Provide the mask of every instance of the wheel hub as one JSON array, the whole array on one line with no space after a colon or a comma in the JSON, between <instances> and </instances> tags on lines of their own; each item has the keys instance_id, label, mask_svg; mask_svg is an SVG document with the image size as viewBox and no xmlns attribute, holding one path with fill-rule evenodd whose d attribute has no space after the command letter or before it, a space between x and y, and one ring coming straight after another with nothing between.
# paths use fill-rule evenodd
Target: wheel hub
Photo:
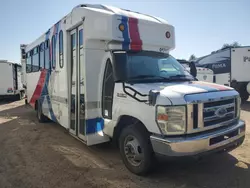
<instances>
[{"instance_id":1,"label":"wheel hub","mask_svg":"<svg viewBox=\"0 0 250 188\"><path fill-rule=\"evenodd\" d=\"M130 163L134 166L139 166L141 164L142 160L142 152L141 147L137 139L133 136L128 136L125 140L125 145L124 150L126 157Z\"/></svg>"}]
</instances>

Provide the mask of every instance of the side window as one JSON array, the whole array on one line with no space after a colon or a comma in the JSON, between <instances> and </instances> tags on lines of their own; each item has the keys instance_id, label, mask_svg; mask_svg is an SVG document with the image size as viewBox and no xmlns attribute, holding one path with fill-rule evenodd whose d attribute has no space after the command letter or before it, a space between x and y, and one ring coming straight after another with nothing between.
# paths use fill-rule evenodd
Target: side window
<instances>
[{"instance_id":1,"label":"side window","mask_svg":"<svg viewBox=\"0 0 250 188\"><path fill-rule=\"evenodd\" d=\"M63 68L64 64L63 55L64 51L63 50L63 33L62 29L59 33L59 64L60 68Z\"/></svg>"},{"instance_id":2,"label":"side window","mask_svg":"<svg viewBox=\"0 0 250 188\"><path fill-rule=\"evenodd\" d=\"M32 70L32 58L31 60L32 56L32 50L27 53L26 64L26 73L30 73Z\"/></svg>"},{"instance_id":3,"label":"side window","mask_svg":"<svg viewBox=\"0 0 250 188\"><path fill-rule=\"evenodd\" d=\"M83 45L83 30L82 28L79 32L79 46L82 47Z\"/></svg>"},{"instance_id":4,"label":"side window","mask_svg":"<svg viewBox=\"0 0 250 188\"><path fill-rule=\"evenodd\" d=\"M52 52L52 60L51 58L52 62L52 68L55 69L56 65L56 44L55 35L53 35L51 43L52 47L51 45L52 50L51 48Z\"/></svg>"},{"instance_id":5,"label":"side window","mask_svg":"<svg viewBox=\"0 0 250 188\"><path fill-rule=\"evenodd\" d=\"M33 49L32 64L32 72L36 72L39 71L40 67L39 62L39 46L38 46Z\"/></svg>"},{"instance_id":6,"label":"side window","mask_svg":"<svg viewBox=\"0 0 250 188\"><path fill-rule=\"evenodd\" d=\"M112 117L112 108L113 102L114 84L115 84L113 76L113 72L112 65L110 59L108 59L106 63L106 65L103 80L102 97L102 113L103 117L111 119Z\"/></svg>"},{"instance_id":7,"label":"side window","mask_svg":"<svg viewBox=\"0 0 250 188\"><path fill-rule=\"evenodd\" d=\"M49 70L50 68L50 49L49 40L50 39L46 40L45 45L45 52L44 50L45 56L45 69Z\"/></svg>"},{"instance_id":8,"label":"side window","mask_svg":"<svg viewBox=\"0 0 250 188\"><path fill-rule=\"evenodd\" d=\"M45 43L44 42L40 44L40 51L39 49L40 53L39 57L40 61L40 69L41 69L45 68L44 59L44 53Z\"/></svg>"}]
</instances>

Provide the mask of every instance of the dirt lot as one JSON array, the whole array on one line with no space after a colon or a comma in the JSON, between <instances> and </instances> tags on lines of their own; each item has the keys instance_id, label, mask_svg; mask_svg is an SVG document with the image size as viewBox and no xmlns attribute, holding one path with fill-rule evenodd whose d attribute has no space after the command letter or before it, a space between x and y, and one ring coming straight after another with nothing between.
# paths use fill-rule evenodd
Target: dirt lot
<instances>
[{"instance_id":1,"label":"dirt lot","mask_svg":"<svg viewBox=\"0 0 250 188\"><path fill-rule=\"evenodd\" d=\"M193 188L229 188L233 187L250 188L250 130L249 126L250 122L250 102L242 106L242 118L248 123L247 132L247 137L243 145L235 150L228 154L215 155L201 160L182 160L166 161L158 165L156 172L147 177L142 178L134 175L126 170L120 158L118 151L108 144L92 147L88 147L83 144L66 133L64 129L57 125L52 123L44 124L39 124L36 119L35 112L30 108L24 105L24 101L8 102L0 104L0 188L31 188L44 187L48 188L105 187L141 187Z\"/></svg>"}]
</instances>

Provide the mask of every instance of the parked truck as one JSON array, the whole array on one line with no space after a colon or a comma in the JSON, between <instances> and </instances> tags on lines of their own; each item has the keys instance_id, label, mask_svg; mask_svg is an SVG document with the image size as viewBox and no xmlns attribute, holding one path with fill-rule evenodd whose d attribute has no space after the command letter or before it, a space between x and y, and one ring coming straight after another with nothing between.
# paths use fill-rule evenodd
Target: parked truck
<instances>
[{"instance_id":1,"label":"parked truck","mask_svg":"<svg viewBox=\"0 0 250 188\"><path fill-rule=\"evenodd\" d=\"M184 68L170 53L175 46L175 28L165 20L154 16L110 6L91 4L82 4L77 6L68 14L51 27L41 36L25 47L25 52L22 56L26 62L27 97L28 103L37 111L37 117L40 122L45 122L49 119L61 125L72 135L88 145L93 145L111 141L118 146L123 162L130 171L139 175L143 175L151 170L157 155L176 157L183 156L193 156L211 153L219 151L228 151L239 146L245 139L245 122L240 119L240 98L238 92L230 87L207 82L197 81L191 73Z\"/></svg>"},{"instance_id":2,"label":"parked truck","mask_svg":"<svg viewBox=\"0 0 250 188\"><path fill-rule=\"evenodd\" d=\"M21 99L24 95L24 90L23 85L21 80L21 76L22 66L18 64L10 62L6 60L0 60L0 98L12 98Z\"/></svg>"},{"instance_id":3,"label":"parked truck","mask_svg":"<svg viewBox=\"0 0 250 188\"><path fill-rule=\"evenodd\" d=\"M208 68L213 70L215 77L214 82L223 85L232 87L240 93L241 98L243 102L249 99L250 91L250 46L244 46L240 47L233 48L231 47L216 51L210 54L200 58L196 62L196 66Z\"/></svg>"}]
</instances>

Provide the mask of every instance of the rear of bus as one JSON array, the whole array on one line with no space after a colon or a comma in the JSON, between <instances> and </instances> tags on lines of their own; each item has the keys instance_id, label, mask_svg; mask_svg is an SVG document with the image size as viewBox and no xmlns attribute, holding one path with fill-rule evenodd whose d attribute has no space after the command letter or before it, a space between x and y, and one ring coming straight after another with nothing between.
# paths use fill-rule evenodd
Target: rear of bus
<instances>
[{"instance_id":1,"label":"rear of bus","mask_svg":"<svg viewBox=\"0 0 250 188\"><path fill-rule=\"evenodd\" d=\"M14 85L13 79L12 64L7 62L8 61L0 61L0 97L2 98L6 98L4 97L15 95L14 90L13 83Z\"/></svg>"}]
</instances>

